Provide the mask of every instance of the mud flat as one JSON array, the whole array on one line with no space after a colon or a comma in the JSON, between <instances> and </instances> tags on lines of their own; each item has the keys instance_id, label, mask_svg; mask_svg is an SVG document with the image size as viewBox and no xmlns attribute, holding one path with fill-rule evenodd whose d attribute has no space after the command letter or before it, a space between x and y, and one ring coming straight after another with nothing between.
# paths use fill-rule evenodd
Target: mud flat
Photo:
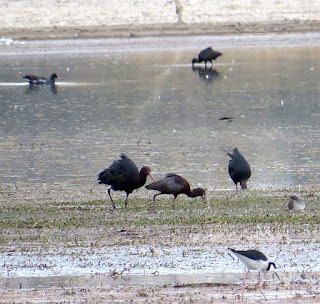
<instances>
[{"instance_id":1,"label":"mud flat","mask_svg":"<svg viewBox=\"0 0 320 304\"><path fill-rule=\"evenodd\" d=\"M34 188L29 192L19 186L15 188L2 188L0 217L1 233L1 303L56 303L60 302L151 303L238 303L245 268L228 253L227 247L260 249L277 264L277 270L280 280L271 272L262 277L264 293L271 303L315 303L319 301L319 267L318 262L320 220L318 211L319 187L313 186L298 189L276 190L253 190L232 195L235 191L215 191L210 193L210 204L205 204L200 201L181 198L174 202L168 198L160 199L154 207L149 198L138 198L133 195L127 208L123 208L123 198L117 199L117 209L110 212L110 202L104 199L105 193L91 189L91 196L97 200L87 200L79 194L87 191L78 187L78 194L72 195L71 186L66 185L57 192L53 189ZM306 201L307 209L305 213L291 216L286 209L287 200L292 192L297 192ZM253 272L249 278L246 293L246 303L256 303L264 300L254 286L258 275Z\"/></svg>"}]
</instances>

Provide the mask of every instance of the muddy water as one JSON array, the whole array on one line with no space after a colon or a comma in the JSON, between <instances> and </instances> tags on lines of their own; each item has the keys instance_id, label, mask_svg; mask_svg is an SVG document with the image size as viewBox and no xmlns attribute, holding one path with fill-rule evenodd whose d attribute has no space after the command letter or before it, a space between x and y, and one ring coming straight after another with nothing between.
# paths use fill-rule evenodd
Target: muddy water
<instances>
[{"instance_id":1,"label":"muddy water","mask_svg":"<svg viewBox=\"0 0 320 304\"><path fill-rule=\"evenodd\" d=\"M139 166L144 164L152 167L158 179L168 172L176 172L182 174L194 184L201 184L211 190L233 188L226 170L228 163L226 152L237 146L250 162L253 172L250 184L251 188L275 186L284 187L292 185L316 183L318 178L319 116L319 101L320 58L319 46L312 46L312 36L267 36L231 37L227 43L226 38L200 37L197 44L196 38L143 42L139 50L137 41L120 46L121 40L85 42L80 46L74 42L58 42L51 45L32 43L14 45L2 51L0 78L0 179L1 183L34 182L51 183L75 179L95 184L97 173L124 152L133 158ZM213 43L224 54L214 64L214 69L205 70L203 66L191 69L191 58L197 54L199 48ZM60 78L55 91L48 86L30 90L21 76L28 73L48 76L52 72L59 72ZM233 120L218 120L229 116Z\"/></svg>"}]
</instances>

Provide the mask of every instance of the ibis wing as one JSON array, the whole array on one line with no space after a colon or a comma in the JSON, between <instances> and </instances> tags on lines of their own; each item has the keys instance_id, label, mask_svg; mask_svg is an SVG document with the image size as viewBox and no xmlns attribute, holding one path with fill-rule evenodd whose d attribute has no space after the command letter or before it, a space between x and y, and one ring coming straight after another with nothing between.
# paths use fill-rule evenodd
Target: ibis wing
<instances>
[{"instance_id":1,"label":"ibis wing","mask_svg":"<svg viewBox=\"0 0 320 304\"><path fill-rule=\"evenodd\" d=\"M169 194L176 194L180 192L180 191L186 186L179 181L181 177L173 173L168 173L165 178L162 179L147 186L145 187L149 190L156 190L162 192L160 193Z\"/></svg>"},{"instance_id":2,"label":"ibis wing","mask_svg":"<svg viewBox=\"0 0 320 304\"><path fill-rule=\"evenodd\" d=\"M242 180L248 179L251 175L251 169L249 164L243 156L238 150L237 148L234 148L233 153L227 153L227 154L231 159L229 163L228 169L230 175L234 175L234 178L239 181Z\"/></svg>"},{"instance_id":3,"label":"ibis wing","mask_svg":"<svg viewBox=\"0 0 320 304\"><path fill-rule=\"evenodd\" d=\"M129 183L135 183L139 177L139 173L138 169L132 160L124 154L120 154L121 159L113 161L110 167L101 172L98 177L99 183L102 183L112 185L114 189L122 190L122 185L126 185Z\"/></svg>"}]
</instances>

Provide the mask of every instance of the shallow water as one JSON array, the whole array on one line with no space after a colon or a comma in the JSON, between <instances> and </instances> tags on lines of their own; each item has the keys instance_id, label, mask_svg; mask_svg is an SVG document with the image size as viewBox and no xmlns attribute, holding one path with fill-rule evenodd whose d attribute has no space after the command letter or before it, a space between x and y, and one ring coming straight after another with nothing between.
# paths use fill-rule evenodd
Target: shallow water
<instances>
[{"instance_id":1,"label":"shallow water","mask_svg":"<svg viewBox=\"0 0 320 304\"><path fill-rule=\"evenodd\" d=\"M238 259L228 252L225 246L173 246L169 247L161 246L138 245L134 246L130 246L95 248L65 248L58 250L29 249L29 251L24 253L11 251L10 254L4 252L0 256L0 260L4 261L1 268L2 276L0 287L4 288L6 283L11 282L15 284L19 281L23 282L24 288L35 288L40 286L45 287L57 285L57 281L66 281L79 276L78 280L87 276L99 274L95 282L103 280L105 285L127 285L150 284L158 285L164 283L172 283L179 282L188 283L203 282L229 283L234 282L234 275L239 279L245 271L244 265ZM302 242L290 241L280 246L269 244L266 249L270 260L275 262L277 266L277 272L283 281L289 281L288 274L320 272L317 255L318 249L318 242L308 242L307 246ZM264 276L267 281L272 279L274 269ZM39 282L36 277L48 278ZM256 274L251 275L256 279ZM120 278L117 282L113 279Z\"/></svg>"},{"instance_id":2,"label":"shallow water","mask_svg":"<svg viewBox=\"0 0 320 304\"><path fill-rule=\"evenodd\" d=\"M209 45L211 41L223 54L214 64L214 69L205 70L202 66L192 69L190 61L197 53L193 43L195 38L169 40L175 47L163 49L168 42L151 39L148 45L143 39L140 50L136 40L115 40L89 43L82 41L85 45L62 41L53 45L25 43L7 47L1 60L0 83L0 147L2 156L0 160L0 183L37 182L52 183L57 181L78 179L95 184L97 174L117 158L120 152L126 152L139 166L150 165L158 179L168 172L176 172L183 175L194 185L200 184L209 189L222 189L234 187L227 173L228 158L226 152L237 146L251 164L253 173L249 187L254 188L274 186L285 187L294 185L315 183L318 179L319 113L319 45L312 46L310 36L270 36L231 37L227 44L226 37L206 37ZM47 76L52 72L59 72L60 78L55 92L49 87L42 87L30 90L21 76L28 73ZM232 120L218 120L223 117L232 117ZM204 46L204 36L198 39ZM272 47L265 47L269 40Z\"/></svg>"}]
</instances>

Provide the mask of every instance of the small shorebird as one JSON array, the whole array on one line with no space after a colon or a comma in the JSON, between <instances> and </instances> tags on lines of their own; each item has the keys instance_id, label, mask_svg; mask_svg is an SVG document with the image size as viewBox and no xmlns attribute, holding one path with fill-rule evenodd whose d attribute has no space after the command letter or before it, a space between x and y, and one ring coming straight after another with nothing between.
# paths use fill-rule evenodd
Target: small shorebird
<instances>
[{"instance_id":1,"label":"small shorebird","mask_svg":"<svg viewBox=\"0 0 320 304\"><path fill-rule=\"evenodd\" d=\"M305 205L304 201L299 198L298 196L294 195L292 195L288 204L288 210L291 212L299 212L305 210Z\"/></svg>"},{"instance_id":2,"label":"small shorebird","mask_svg":"<svg viewBox=\"0 0 320 304\"><path fill-rule=\"evenodd\" d=\"M242 285L242 296L241 301L243 302L245 283L245 282L250 271L251 270L258 270L258 280L257 287L260 291L266 301L268 300L266 298L260 287L260 271L264 272L264 273L270 270L272 265L276 270L276 265L272 262L268 262L268 259L262 252L255 250L238 251L231 248L227 248L245 264L248 269L248 270L244 278Z\"/></svg>"}]
</instances>

